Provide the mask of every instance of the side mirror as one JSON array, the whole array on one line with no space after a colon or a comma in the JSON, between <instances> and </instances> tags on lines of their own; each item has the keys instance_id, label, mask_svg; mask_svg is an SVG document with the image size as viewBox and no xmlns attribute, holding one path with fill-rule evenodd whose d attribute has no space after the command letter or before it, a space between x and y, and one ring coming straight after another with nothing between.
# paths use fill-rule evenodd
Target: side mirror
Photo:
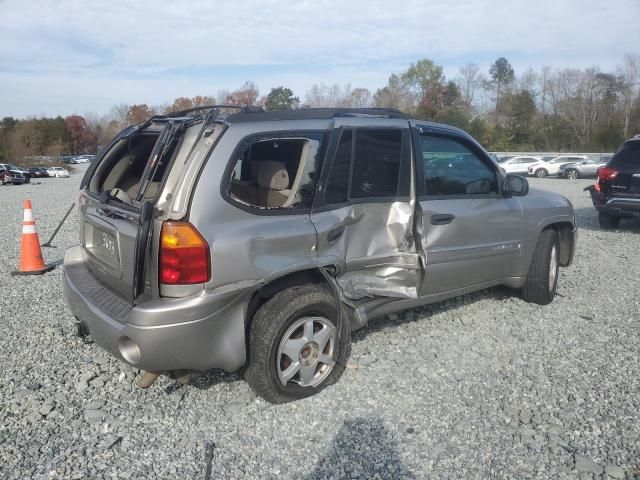
<instances>
[{"instance_id":1,"label":"side mirror","mask_svg":"<svg viewBox=\"0 0 640 480\"><path fill-rule=\"evenodd\" d=\"M529 189L529 185L526 178L522 176L511 174L507 174L504 180L503 187L503 193L508 196L524 196L528 193Z\"/></svg>"}]
</instances>

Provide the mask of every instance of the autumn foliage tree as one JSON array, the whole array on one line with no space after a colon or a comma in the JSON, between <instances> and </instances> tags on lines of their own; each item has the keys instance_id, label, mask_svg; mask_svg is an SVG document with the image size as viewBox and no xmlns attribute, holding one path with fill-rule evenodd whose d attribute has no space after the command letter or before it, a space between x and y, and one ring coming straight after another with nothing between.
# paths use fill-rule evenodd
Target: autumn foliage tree
<instances>
[{"instance_id":1,"label":"autumn foliage tree","mask_svg":"<svg viewBox=\"0 0 640 480\"><path fill-rule=\"evenodd\" d=\"M233 105L248 106L255 105L259 94L259 91L254 82L247 81L238 89L226 94L225 98L223 99L223 103Z\"/></svg>"},{"instance_id":2,"label":"autumn foliage tree","mask_svg":"<svg viewBox=\"0 0 640 480\"><path fill-rule=\"evenodd\" d=\"M146 104L138 104L130 106L128 111L126 115L126 120L129 125L138 124L143 122L151 118L154 114L153 110Z\"/></svg>"},{"instance_id":3,"label":"autumn foliage tree","mask_svg":"<svg viewBox=\"0 0 640 480\"><path fill-rule=\"evenodd\" d=\"M77 115L72 115L65 118L64 120L69 141L70 153L75 154L85 153L91 150L91 147L95 145L95 134L89 127L84 117Z\"/></svg>"},{"instance_id":4,"label":"autumn foliage tree","mask_svg":"<svg viewBox=\"0 0 640 480\"><path fill-rule=\"evenodd\" d=\"M196 107L214 105L215 101L213 97L207 96L201 96L199 95L192 98L184 97L180 97L175 99L171 105L165 109L165 113L169 113L186 110Z\"/></svg>"}]
</instances>

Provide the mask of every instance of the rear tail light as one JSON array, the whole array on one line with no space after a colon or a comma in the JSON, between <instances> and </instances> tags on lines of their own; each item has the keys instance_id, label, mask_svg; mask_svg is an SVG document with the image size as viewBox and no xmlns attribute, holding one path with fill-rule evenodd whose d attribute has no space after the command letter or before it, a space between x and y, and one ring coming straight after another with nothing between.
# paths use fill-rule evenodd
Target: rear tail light
<instances>
[{"instance_id":1,"label":"rear tail light","mask_svg":"<svg viewBox=\"0 0 640 480\"><path fill-rule=\"evenodd\" d=\"M167 285L182 285L204 283L211 279L210 250L207 243L194 226L187 222L170 222L163 222L160 239L159 266L160 283Z\"/></svg>"},{"instance_id":2,"label":"rear tail light","mask_svg":"<svg viewBox=\"0 0 640 480\"><path fill-rule=\"evenodd\" d=\"M612 168L608 167L600 167L598 170L598 179L602 180L609 181L613 180L617 175L619 172L616 170Z\"/></svg>"},{"instance_id":3,"label":"rear tail light","mask_svg":"<svg viewBox=\"0 0 640 480\"><path fill-rule=\"evenodd\" d=\"M595 190L599 192L601 191L600 186L600 181L604 180L605 181L611 181L617 177L618 171L612 168L608 167L600 167L597 172L597 176L595 184Z\"/></svg>"}]
</instances>

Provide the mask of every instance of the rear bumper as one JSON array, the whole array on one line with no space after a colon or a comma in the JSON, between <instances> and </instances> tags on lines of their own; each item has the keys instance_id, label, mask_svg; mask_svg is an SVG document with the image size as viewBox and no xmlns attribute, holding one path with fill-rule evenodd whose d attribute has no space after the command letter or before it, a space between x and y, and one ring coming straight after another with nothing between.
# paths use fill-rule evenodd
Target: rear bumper
<instances>
[{"instance_id":1,"label":"rear bumper","mask_svg":"<svg viewBox=\"0 0 640 480\"><path fill-rule=\"evenodd\" d=\"M246 360L245 327L244 323L246 306L250 292L236 291L218 294L203 293L182 299L157 299L137 305L131 305L113 295L93 277L85 265L81 247L75 247L65 252L64 271L64 293L68 306L79 321L86 326L94 342L116 357L138 368L150 371L163 371L183 369L206 370L217 367L231 372L242 366Z\"/></svg>"},{"instance_id":2,"label":"rear bumper","mask_svg":"<svg viewBox=\"0 0 640 480\"><path fill-rule=\"evenodd\" d=\"M597 211L614 216L630 218L640 218L640 196L610 196L608 197L597 191L591 186L586 189L590 192L593 204Z\"/></svg>"}]
</instances>

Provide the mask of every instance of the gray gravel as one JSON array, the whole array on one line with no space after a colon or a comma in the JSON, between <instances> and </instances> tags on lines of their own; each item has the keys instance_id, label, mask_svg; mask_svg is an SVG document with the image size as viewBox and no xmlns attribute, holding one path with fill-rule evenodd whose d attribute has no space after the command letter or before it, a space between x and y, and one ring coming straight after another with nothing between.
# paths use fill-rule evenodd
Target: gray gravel
<instances>
[{"instance_id":1,"label":"gray gravel","mask_svg":"<svg viewBox=\"0 0 640 480\"><path fill-rule=\"evenodd\" d=\"M531 184L562 193L574 202L581 231L575 264L561 273L557 300L546 308L527 304L501 287L388 317L355 334L352 358L344 377L317 397L275 407L255 398L239 375L213 372L184 386L164 376L146 392L133 385L137 372L76 337L73 319L63 300L60 268L41 277L9 277L17 263L23 200L30 196L43 242L74 199L80 173L69 179L44 179L40 185L0 187L0 244L4 253L0 258L0 478L540 478L623 479L640 478L640 301L638 277L640 270L640 226L628 223L612 233L600 230L587 194L581 189L591 182L532 178ZM58 248L43 251L47 262L60 263L64 249L78 242L73 217L54 243Z\"/></svg>"}]
</instances>

